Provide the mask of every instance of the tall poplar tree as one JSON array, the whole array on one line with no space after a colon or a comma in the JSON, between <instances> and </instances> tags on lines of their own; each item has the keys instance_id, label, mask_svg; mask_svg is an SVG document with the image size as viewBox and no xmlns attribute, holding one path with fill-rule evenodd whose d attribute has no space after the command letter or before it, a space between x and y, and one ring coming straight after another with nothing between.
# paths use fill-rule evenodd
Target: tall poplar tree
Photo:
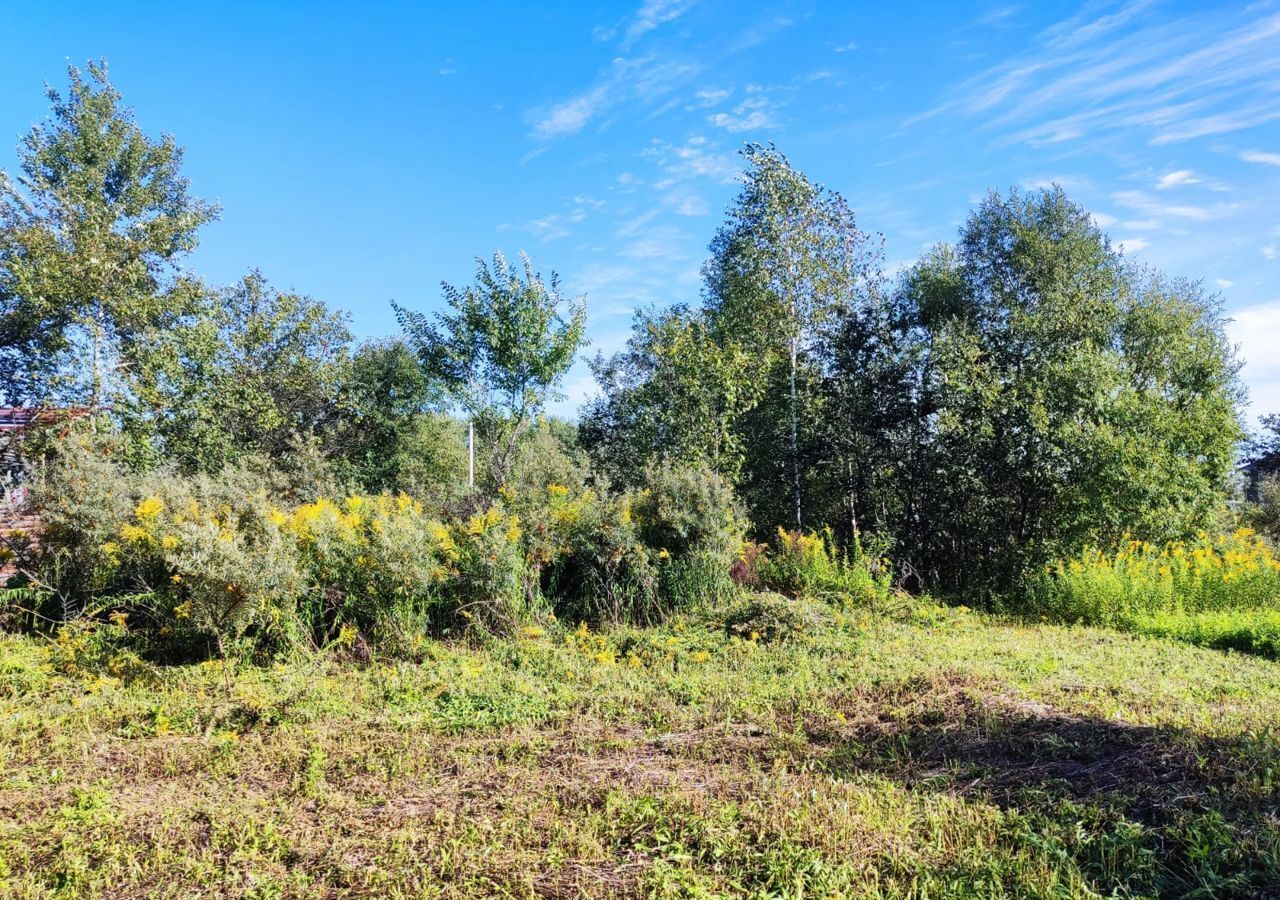
<instances>
[{"instance_id":1,"label":"tall poplar tree","mask_svg":"<svg viewBox=\"0 0 1280 900\"><path fill-rule=\"evenodd\" d=\"M198 228L217 217L216 207L191 196L181 170L183 152L168 134L155 141L144 134L110 82L105 61L88 65L87 74L74 67L69 70L70 87L64 96L52 87L46 92L52 107L49 121L35 126L19 146L20 175L0 174L0 375L10 403L74 402L101 407L117 382L115 377L135 338L186 308L199 292L176 268L182 257L196 247Z\"/></svg>"}]
</instances>

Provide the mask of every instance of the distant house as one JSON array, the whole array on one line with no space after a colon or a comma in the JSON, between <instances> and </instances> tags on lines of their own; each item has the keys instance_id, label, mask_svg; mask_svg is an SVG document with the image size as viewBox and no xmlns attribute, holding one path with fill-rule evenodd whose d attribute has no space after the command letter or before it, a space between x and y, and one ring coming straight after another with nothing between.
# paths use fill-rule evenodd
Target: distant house
<instances>
[{"instance_id":1,"label":"distant house","mask_svg":"<svg viewBox=\"0 0 1280 900\"><path fill-rule=\"evenodd\" d=\"M1250 502L1258 502L1260 498L1259 490L1262 479L1280 473L1280 459L1264 457L1239 464L1237 472L1242 482L1245 499Z\"/></svg>"},{"instance_id":2,"label":"distant house","mask_svg":"<svg viewBox=\"0 0 1280 900\"><path fill-rule=\"evenodd\" d=\"M9 548L11 544L25 543L37 534L39 523L30 508L27 483L29 470L28 463L23 451L24 440L34 428L67 426L75 420L87 417L93 411L88 407L0 407L0 551ZM0 578L11 573L6 564L0 566Z\"/></svg>"}]
</instances>

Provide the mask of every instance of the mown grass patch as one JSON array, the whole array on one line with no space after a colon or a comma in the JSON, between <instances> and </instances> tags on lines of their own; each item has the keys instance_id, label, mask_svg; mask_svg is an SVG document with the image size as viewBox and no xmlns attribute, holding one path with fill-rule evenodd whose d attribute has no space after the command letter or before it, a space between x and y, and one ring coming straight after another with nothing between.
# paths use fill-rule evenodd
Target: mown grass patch
<instances>
[{"instance_id":1,"label":"mown grass patch","mask_svg":"<svg viewBox=\"0 0 1280 900\"><path fill-rule=\"evenodd\" d=\"M1009 624L957 609L903 603L895 611L837 610L773 641L744 637L713 615L650 629L540 629L479 645L428 642L417 661L350 663L331 657L236 670L228 699L218 664L182 666L128 678L59 669L55 645L27 637L0 637L0 883L14 896L224 895L271 896L964 896L1257 895L1280 878L1280 824L1276 822L1280 683L1272 662L1094 629Z\"/></svg>"}]
</instances>

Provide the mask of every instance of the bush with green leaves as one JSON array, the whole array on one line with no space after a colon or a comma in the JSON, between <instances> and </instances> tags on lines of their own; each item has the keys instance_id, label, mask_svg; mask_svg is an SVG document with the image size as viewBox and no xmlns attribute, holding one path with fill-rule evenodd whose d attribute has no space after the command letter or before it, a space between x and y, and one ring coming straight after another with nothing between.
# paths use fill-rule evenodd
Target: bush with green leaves
<instances>
[{"instance_id":1,"label":"bush with green leaves","mask_svg":"<svg viewBox=\"0 0 1280 900\"><path fill-rule=\"evenodd\" d=\"M724 616L724 625L729 634L753 642L769 643L789 640L817 630L830 621L832 613L824 605L801 598L790 598L780 594L768 592L758 592L746 596L728 609Z\"/></svg>"},{"instance_id":2,"label":"bush with green leaves","mask_svg":"<svg viewBox=\"0 0 1280 900\"><path fill-rule=\"evenodd\" d=\"M773 545L755 558L755 577L764 587L792 596L824 597L841 601L868 602L888 597L893 591L893 571L887 556L888 540L881 536L856 537L851 548L838 548L830 529L820 532L795 532L779 528Z\"/></svg>"},{"instance_id":3,"label":"bush with green leaves","mask_svg":"<svg viewBox=\"0 0 1280 900\"><path fill-rule=\"evenodd\" d=\"M645 470L641 489L635 493L632 505L640 539L653 551L659 571L659 589L667 606L674 609L718 600L734 592L731 570L742 549L747 524L745 512L726 479L705 464L650 465Z\"/></svg>"},{"instance_id":4,"label":"bush with green leaves","mask_svg":"<svg viewBox=\"0 0 1280 900\"><path fill-rule=\"evenodd\" d=\"M307 585L299 604L301 627L316 646L325 646L352 628L369 636L381 631L424 628L447 575L447 552L454 546L448 529L439 519L429 514L420 502L406 495L352 495L338 501L323 497L285 512L276 510L271 514L297 543Z\"/></svg>"},{"instance_id":5,"label":"bush with green leaves","mask_svg":"<svg viewBox=\"0 0 1280 900\"><path fill-rule=\"evenodd\" d=\"M448 567L442 591L443 604L440 609L446 617L445 623L469 632L511 634L528 615L529 599L526 590L526 562L521 546L521 528L518 517L508 512L500 505L494 505L461 521L451 524L444 554Z\"/></svg>"},{"instance_id":6,"label":"bush with green leaves","mask_svg":"<svg viewBox=\"0 0 1280 900\"><path fill-rule=\"evenodd\" d=\"M1255 529L1263 534L1275 544L1280 545L1280 473L1273 473L1259 479L1256 502L1251 503L1246 507L1245 517Z\"/></svg>"},{"instance_id":7,"label":"bush with green leaves","mask_svg":"<svg viewBox=\"0 0 1280 900\"><path fill-rule=\"evenodd\" d=\"M526 541L531 565L541 573L539 587L559 618L578 621L647 623L659 620L667 613L659 593L658 576L652 553L639 537L629 495L603 495L588 487L576 492L564 485L552 484L546 489L547 505L529 517Z\"/></svg>"},{"instance_id":8,"label":"bush with green leaves","mask_svg":"<svg viewBox=\"0 0 1280 900\"><path fill-rule=\"evenodd\" d=\"M1280 613L1280 556L1251 529L1242 528L1228 534L1214 535L1202 532L1192 541L1176 541L1157 546L1141 540L1126 540L1111 550L1090 546L1076 556L1053 563L1028 582L1018 611L1058 621L1105 626L1130 627L1157 616L1214 614L1249 611Z\"/></svg>"}]
</instances>

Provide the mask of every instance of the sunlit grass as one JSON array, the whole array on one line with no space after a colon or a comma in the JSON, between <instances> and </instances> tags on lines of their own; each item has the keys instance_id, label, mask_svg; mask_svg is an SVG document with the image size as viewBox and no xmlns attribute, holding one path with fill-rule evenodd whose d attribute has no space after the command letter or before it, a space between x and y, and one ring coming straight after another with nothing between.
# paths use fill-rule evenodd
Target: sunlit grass
<instances>
[{"instance_id":1,"label":"sunlit grass","mask_svg":"<svg viewBox=\"0 0 1280 900\"><path fill-rule=\"evenodd\" d=\"M0 636L0 893L19 895L192 895L313 896L318 893L393 896L1060 896L1183 894L1250 895L1280 877L1280 827L1264 812L1275 807L1280 752L1266 735L1280 729L1280 679L1269 661L1085 628L1012 625L960 609L901 601L878 609L798 605L793 629L753 627L750 616L781 615L768 603L674 619L662 627L602 629L553 622L479 644L423 640L412 659L349 663L337 652L266 666L239 665L227 698L218 664L110 672L79 663L55 642Z\"/></svg>"}]
</instances>

